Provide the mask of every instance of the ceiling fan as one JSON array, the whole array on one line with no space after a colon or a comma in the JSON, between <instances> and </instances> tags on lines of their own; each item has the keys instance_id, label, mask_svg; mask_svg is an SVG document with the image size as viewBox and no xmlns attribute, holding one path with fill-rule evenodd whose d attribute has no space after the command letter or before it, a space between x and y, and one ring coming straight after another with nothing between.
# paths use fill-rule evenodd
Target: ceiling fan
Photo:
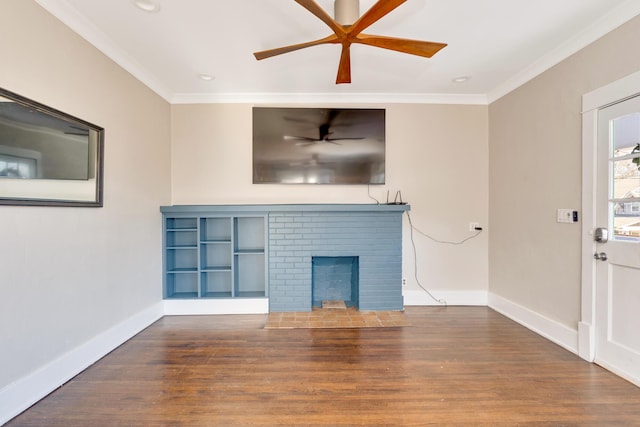
<instances>
[{"instance_id":1,"label":"ceiling fan","mask_svg":"<svg viewBox=\"0 0 640 427\"><path fill-rule=\"evenodd\" d=\"M364 30L408 0L379 0L364 14L351 24L341 24L333 18L313 0L294 0L325 23L334 33L324 38L312 41L254 53L255 59L260 60L301 49L322 44L342 44L342 49L336 81L336 84L351 83L350 46L354 43L358 43L424 57L430 58L447 45L442 43L364 34ZM350 3L357 8L358 0L336 0L336 11L339 3Z\"/></svg>"},{"instance_id":2,"label":"ceiling fan","mask_svg":"<svg viewBox=\"0 0 640 427\"><path fill-rule=\"evenodd\" d=\"M283 139L287 141L298 141L295 145L302 146L308 146L320 143L329 143L337 145L341 145L336 141L353 140L361 140L365 137L345 137L335 138L331 136L335 133L332 130L334 126L334 121L339 114L339 110L330 109L327 114L327 118L323 122L318 125L318 138L316 138L305 136L300 136L284 135ZM285 118L285 120L289 120L299 122L299 120Z\"/></svg>"}]
</instances>

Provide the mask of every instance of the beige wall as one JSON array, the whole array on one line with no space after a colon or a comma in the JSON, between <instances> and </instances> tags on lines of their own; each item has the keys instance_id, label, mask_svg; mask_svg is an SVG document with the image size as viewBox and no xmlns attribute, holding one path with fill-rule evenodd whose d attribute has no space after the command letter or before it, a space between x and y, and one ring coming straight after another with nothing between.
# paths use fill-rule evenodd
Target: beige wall
<instances>
[{"instance_id":1,"label":"beige wall","mask_svg":"<svg viewBox=\"0 0 640 427\"><path fill-rule=\"evenodd\" d=\"M0 206L0 344L0 388L40 368L124 320L159 302L161 298L161 222L158 206L170 202L170 109L168 104L42 9L34 1L4 0L0 2L0 51L3 59L0 68L0 86L106 128L104 208L68 208Z\"/></svg>"},{"instance_id":2,"label":"beige wall","mask_svg":"<svg viewBox=\"0 0 640 427\"><path fill-rule=\"evenodd\" d=\"M491 231L489 249L489 280L491 292L576 330L580 314L580 254L581 236L579 224L560 224L556 222L556 209L561 208L581 209L581 95L639 70L638 41L640 37L640 18L636 18L491 105L489 111L490 141L489 145L490 195L489 211Z\"/></svg>"},{"instance_id":3,"label":"beige wall","mask_svg":"<svg viewBox=\"0 0 640 427\"><path fill-rule=\"evenodd\" d=\"M400 190L404 199L412 206L411 217L416 227L438 239L457 241L469 236L468 224L471 220L485 225L488 220L488 122L486 106L385 104L366 106L373 108L386 108L386 185L370 187L371 196L385 202L387 190L393 195ZM246 104L202 105L172 105L172 203L177 204L292 203L374 203L368 196L366 186L252 185L252 106ZM487 233L461 246L437 244L420 235L415 235L420 278L423 285L436 291L487 290ZM407 290L418 290L413 271L413 253L405 220L404 259L404 275L407 279Z\"/></svg>"}]
</instances>

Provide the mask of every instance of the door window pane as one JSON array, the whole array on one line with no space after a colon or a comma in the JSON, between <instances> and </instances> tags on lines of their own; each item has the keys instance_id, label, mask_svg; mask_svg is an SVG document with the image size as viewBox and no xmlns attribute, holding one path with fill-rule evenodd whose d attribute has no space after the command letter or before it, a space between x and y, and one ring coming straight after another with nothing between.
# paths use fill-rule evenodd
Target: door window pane
<instances>
[{"instance_id":1,"label":"door window pane","mask_svg":"<svg viewBox=\"0 0 640 427\"><path fill-rule=\"evenodd\" d=\"M625 240L640 241L640 112L614 119L611 123L611 148L612 152L611 167L612 178L611 187L611 205L615 238L619 240Z\"/></svg>"}]
</instances>

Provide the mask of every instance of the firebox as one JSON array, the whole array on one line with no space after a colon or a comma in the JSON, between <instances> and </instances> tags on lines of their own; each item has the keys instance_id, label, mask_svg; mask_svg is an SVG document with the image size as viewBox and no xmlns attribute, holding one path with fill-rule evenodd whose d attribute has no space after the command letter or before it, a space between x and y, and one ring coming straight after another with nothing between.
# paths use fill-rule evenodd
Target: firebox
<instances>
[{"instance_id":1,"label":"firebox","mask_svg":"<svg viewBox=\"0 0 640 427\"><path fill-rule=\"evenodd\" d=\"M359 260L357 256L314 256L312 259L312 307L321 307L324 301L343 301L347 307L358 307Z\"/></svg>"}]
</instances>

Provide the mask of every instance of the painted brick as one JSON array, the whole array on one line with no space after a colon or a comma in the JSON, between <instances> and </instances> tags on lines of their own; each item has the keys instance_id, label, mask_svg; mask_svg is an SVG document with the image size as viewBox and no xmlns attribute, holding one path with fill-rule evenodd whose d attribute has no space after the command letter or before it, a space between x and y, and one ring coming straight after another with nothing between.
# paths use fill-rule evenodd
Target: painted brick
<instances>
[{"instance_id":1,"label":"painted brick","mask_svg":"<svg viewBox=\"0 0 640 427\"><path fill-rule=\"evenodd\" d=\"M374 211L360 212L305 211L301 212L274 213L269 215L269 267L270 273L269 294L271 311L311 311L311 257L316 256L359 256L359 309L364 310L399 310L403 308L401 281L402 255L402 212L378 212Z\"/></svg>"}]
</instances>

